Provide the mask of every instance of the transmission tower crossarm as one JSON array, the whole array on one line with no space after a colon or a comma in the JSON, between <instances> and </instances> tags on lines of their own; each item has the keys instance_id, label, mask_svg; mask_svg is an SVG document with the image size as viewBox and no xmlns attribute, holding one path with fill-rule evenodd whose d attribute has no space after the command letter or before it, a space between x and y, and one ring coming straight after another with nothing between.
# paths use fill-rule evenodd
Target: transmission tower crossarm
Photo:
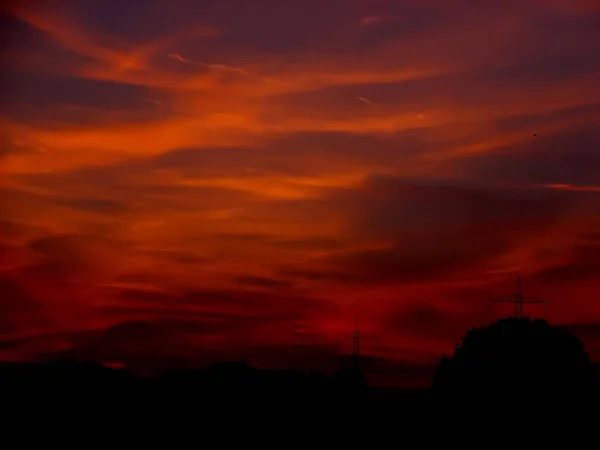
<instances>
[{"instance_id":1,"label":"transmission tower crossarm","mask_svg":"<svg viewBox=\"0 0 600 450\"><path fill-rule=\"evenodd\" d=\"M495 299L489 300L490 309L493 303L510 303L514 304L515 308L515 317L519 318L523 318L523 306L526 304L543 304L546 311L548 307L548 302L532 298L525 297L522 293L521 286L520 275L517 275L517 279L516 283L515 292L511 299Z\"/></svg>"}]
</instances>

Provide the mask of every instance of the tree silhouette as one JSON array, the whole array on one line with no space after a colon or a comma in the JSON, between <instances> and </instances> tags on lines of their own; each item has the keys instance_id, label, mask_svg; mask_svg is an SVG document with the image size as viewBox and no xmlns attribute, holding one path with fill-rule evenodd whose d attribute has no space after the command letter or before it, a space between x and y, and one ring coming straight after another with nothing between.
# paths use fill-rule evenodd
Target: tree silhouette
<instances>
[{"instance_id":1,"label":"tree silhouette","mask_svg":"<svg viewBox=\"0 0 600 450\"><path fill-rule=\"evenodd\" d=\"M340 369L334 373L332 380L335 387L340 390L347 391L365 391L368 387L368 383L365 377L357 367L346 367Z\"/></svg>"},{"instance_id":2,"label":"tree silhouette","mask_svg":"<svg viewBox=\"0 0 600 450\"><path fill-rule=\"evenodd\" d=\"M471 329L457 346L452 357L443 357L432 379L432 393L445 398L451 397L462 402L475 401L482 403L525 400L542 399L550 401L565 400L583 400L595 390L594 369L581 341L564 329L552 326L543 320L538 320L507 318L485 327Z\"/></svg>"}]
</instances>

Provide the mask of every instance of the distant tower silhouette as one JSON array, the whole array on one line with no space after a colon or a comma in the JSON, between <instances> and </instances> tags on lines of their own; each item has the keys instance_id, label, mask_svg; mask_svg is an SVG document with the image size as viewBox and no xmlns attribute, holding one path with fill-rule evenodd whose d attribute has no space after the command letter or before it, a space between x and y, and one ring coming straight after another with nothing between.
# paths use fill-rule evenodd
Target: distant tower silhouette
<instances>
[{"instance_id":1,"label":"distant tower silhouette","mask_svg":"<svg viewBox=\"0 0 600 450\"><path fill-rule=\"evenodd\" d=\"M490 308L493 303L514 303L514 317L518 319L523 317L523 304L527 303L530 304L543 304L545 307L545 311L547 311L548 302L531 298L527 298L523 296L521 286L520 276L518 273L516 282L515 293L512 299L502 300L504 299L498 299L490 300Z\"/></svg>"},{"instance_id":2,"label":"distant tower silhouette","mask_svg":"<svg viewBox=\"0 0 600 450\"><path fill-rule=\"evenodd\" d=\"M358 316L355 319L355 328L352 336L353 342L353 354L352 356L353 366L358 369L360 366L360 333L358 323Z\"/></svg>"}]
</instances>

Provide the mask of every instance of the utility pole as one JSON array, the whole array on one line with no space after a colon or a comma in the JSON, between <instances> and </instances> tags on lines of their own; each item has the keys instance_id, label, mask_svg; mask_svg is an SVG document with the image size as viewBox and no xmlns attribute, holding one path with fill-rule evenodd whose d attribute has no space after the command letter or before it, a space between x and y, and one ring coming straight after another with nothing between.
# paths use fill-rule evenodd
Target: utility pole
<instances>
[{"instance_id":1,"label":"utility pole","mask_svg":"<svg viewBox=\"0 0 600 450\"><path fill-rule=\"evenodd\" d=\"M518 319L523 318L523 306L525 303L530 304L543 304L546 312L548 304L546 301L523 297L521 286L520 275L517 275L517 279L516 283L515 292L512 299L498 299L490 300L490 308L492 305L492 303L514 303L514 317Z\"/></svg>"}]
</instances>

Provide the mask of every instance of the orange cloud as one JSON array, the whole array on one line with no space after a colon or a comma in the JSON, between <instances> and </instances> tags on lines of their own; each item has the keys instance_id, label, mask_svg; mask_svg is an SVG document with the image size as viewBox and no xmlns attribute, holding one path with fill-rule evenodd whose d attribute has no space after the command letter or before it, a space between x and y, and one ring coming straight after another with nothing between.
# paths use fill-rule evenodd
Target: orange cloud
<instances>
[{"instance_id":1,"label":"orange cloud","mask_svg":"<svg viewBox=\"0 0 600 450\"><path fill-rule=\"evenodd\" d=\"M378 356L427 365L452 345L463 329L486 319L487 300L512 287L513 274L520 270L533 293L556 304L551 320L572 323L595 321L600 313L588 297L597 290L597 249L600 212L597 147L600 112L598 37L594 8L590 2L481 2L468 8L437 1L379 1L376 10L362 2L284 2L267 10L260 2L234 15L230 3L208 10L202 1L173 9L158 0L142 12L123 1L118 15L102 14L114 1L94 7L83 3L69 8L33 3L13 6L7 18L14 34L3 55L3 103L0 109L0 287L9 299L0 319L1 357L31 359L42 353L92 357L109 364L163 367L170 361L186 364L186 354L202 350L206 360L248 341L258 348L252 356L265 365L282 356L281 346L307 345L318 359L327 352L346 352L354 315L360 314L365 332L380 336L383 344L369 348ZM144 350L149 341L177 346L177 354L152 355ZM132 343L123 338L129 333L137 334Z\"/></svg>"}]
</instances>

